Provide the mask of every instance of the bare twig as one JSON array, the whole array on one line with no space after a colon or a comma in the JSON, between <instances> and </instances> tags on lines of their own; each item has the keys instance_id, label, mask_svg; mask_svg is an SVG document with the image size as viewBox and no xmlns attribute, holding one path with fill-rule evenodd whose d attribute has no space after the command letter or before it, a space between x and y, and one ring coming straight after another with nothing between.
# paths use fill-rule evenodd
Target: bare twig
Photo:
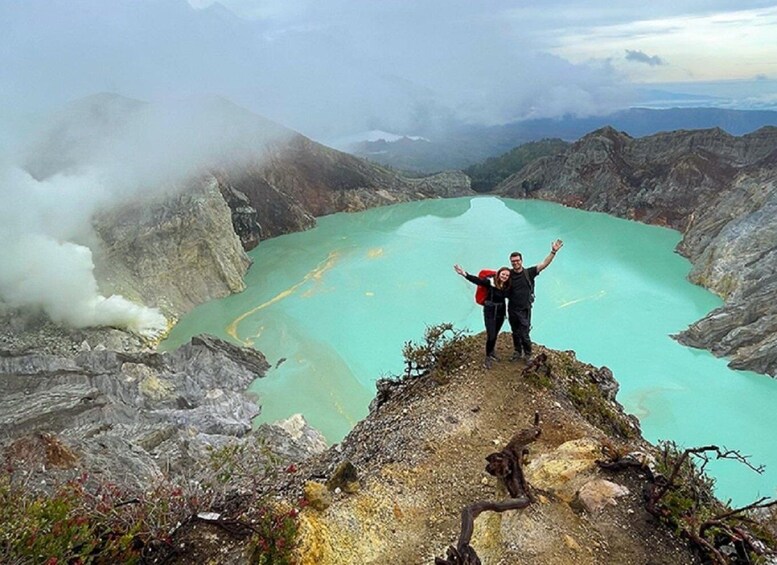
<instances>
[{"instance_id":1,"label":"bare twig","mask_svg":"<svg viewBox=\"0 0 777 565\"><path fill-rule=\"evenodd\" d=\"M743 507L728 509L712 497L710 481L703 474L711 458L736 461L761 474L765 467L753 465L747 456L737 451L710 445L686 449L679 453L673 443L667 442L662 445L661 458L664 468L668 469L668 475L654 475L645 508L655 516L666 519L678 527L681 533L707 555L711 562L717 565L726 565L728 559L719 548L728 543L737 548L738 553L745 556L750 553L761 555L773 553L763 541L745 526L755 521L742 514L751 510L777 506L777 500L763 497ZM670 491L678 492L680 496L690 499L695 505L691 508L683 507L682 516L672 509L675 502L665 500ZM616 470L629 466L637 466L634 462L616 455L615 460L599 464L604 468ZM700 514L713 512L720 510L707 520L700 520ZM692 457L701 462L698 467L691 462Z\"/></svg>"},{"instance_id":2,"label":"bare twig","mask_svg":"<svg viewBox=\"0 0 777 565\"><path fill-rule=\"evenodd\" d=\"M528 444L534 442L540 435L540 414L535 412L532 426L522 430L514 435L503 450L491 454L486 457L487 462L486 471L502 481L511 497L502 501L479 501L465 507L461 513L461 528L457 547L449 546L445 558L435 558L435 565L479 565L481 562L475 551L470 545L475 519L484 511L501 512L525 508L531 504L534 500L522 469L523 459Z\"/></svg>"},{"instance_id":3,"label":"bare twig","mask_svg":"<svg viewBox=\"0 0 777 565\"><path fill-rule=\"evenodd\" d=\"M461 532L457 546L460 550L464 545L469 545L474 528L474 521L483 511L490 511L500 513L511 510L516 510L525 508L531 504L532 500L526 496L518 498L511 498L499 502L485 501L477 502L466 507L462 510L461 517Z\"/></svg>"}]
</instances>

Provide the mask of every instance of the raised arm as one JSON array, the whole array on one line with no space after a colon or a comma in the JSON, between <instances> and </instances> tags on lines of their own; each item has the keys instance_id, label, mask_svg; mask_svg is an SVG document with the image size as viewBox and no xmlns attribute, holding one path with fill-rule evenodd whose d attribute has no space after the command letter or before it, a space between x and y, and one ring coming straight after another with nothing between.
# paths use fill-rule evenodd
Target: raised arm
<instances>
[{"instance_id":1,"label":"raised arm","mask_svg":"<svg viewBox=\"0 0 777 565\"><path fill-rule=\"evenodd\" d=\"M536 266L538 273L548 267L555 257L556 254L561 247L563 247L563 240L558 239L551 243L551 250L544 260Z\"/></svg>"},{"instance_id":2,"label":"raised arm","mask_svg":"<svg viewBox=\"0 0 777 565\"><path fill-rule=\"evenodd\" d=\"M484 278L480 278L475 276L468 273L459 265L455 263L454 268L455 272L462 276L474 284L481 286L492 286L489 280Z\"/></svg>"}]
</instances>

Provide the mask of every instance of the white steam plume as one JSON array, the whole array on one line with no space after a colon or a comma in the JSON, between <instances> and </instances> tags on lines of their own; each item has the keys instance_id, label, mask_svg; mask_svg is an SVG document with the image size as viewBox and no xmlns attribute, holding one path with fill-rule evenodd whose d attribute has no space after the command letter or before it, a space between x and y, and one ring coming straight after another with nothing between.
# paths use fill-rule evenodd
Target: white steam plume
<instances>
[{"instance_id":1,"label":"white steam plume","mask_svg":"<svg viewBox=\"0 0 777 565\"><path fill-rule=\"evenodd\" d=\"M98 95L77 101L58 113L25 150L17 151L18 157L0 162L0 300L14 306L41 307L53 320L78 327L105 325L123 327L140 334L154 334L166 328L166 321L159 310L132 303L121 296L102 296L96 279L93 258L88 243L97 240L90 224L95 213L128 203L154 198L187 186L184 180L213 166L225 166L259 158L266 145L292 132L216 97L156 106L112 95Z\"/></svg>"},{"instance_id":2,"label":"white steam plume","mask_svg":"<svg viewBox=\"0 0 777 565\"><path fill-rule=\"evenodd\" d=\"M153 337L165 329L166 320L159 310L134 303L118 295L107 297L100 295L94 275L94 267L91 250L87 247L70 242L57 241L43 234L24 234L9 242L0 252L0 262L4 266L0 271L0 293L5 301L13 307L38 306L53 320L76 327L101 326L121 327L138 334Z\"/></svg>"},{"instance_id":3,"label":"white steam plume","mask_svg":"<svg viewBox=\"0 0 777 565\"><path fill-rule=\"evenodd\" d=\"M87 236L88 221L98 204L105 201L106 192L93 175L75 177L57 176L40 183L19 168L5 167L0 171L0 252L0 299L12 307L40 307L52 320L76 327L101 326L121 327L138 334L153 337L165 330L166 320L158 309L136 304L118 295L106 297L100 294L95 276L91 249L72 240Z\"/></svg>"}]
</instances>

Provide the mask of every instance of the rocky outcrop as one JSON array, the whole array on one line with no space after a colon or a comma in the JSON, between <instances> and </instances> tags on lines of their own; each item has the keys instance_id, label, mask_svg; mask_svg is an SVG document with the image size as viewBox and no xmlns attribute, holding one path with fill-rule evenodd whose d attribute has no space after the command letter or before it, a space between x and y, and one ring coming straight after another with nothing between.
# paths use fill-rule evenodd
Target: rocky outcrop
<instances>
[{"instance_id":1,"label":"rocky outcrop","mask_svg":"<svg viewBox=\"0 0 777 565\"><path fill-rule=\"evenodd\" d=\"M300 135L296 135L272 145L253 164L220 170L218 176L222 192L237 191L246 196L250 204L257 212L257 218L265 238L310 228L315 224L315 217L346 211L359 211L373 207L429 198L465 196L472 194L469 177L459 172L448 172L421 178L408 178L388 169L324 146Z\"/></svg>"},{"instance_id":2,"label":"rocky outcrop","mask_svg":"<svg viewBox=\"0 0 777 565\"><path fill-rule=\"evenodd\" d=\"M635 450L650 449L617 403L610 399L609 371L578 362L573 353L538 349L545 356L548 382L543 383L524 371L524 363L501 362L488 371L482 368L482 336L474 336L459 344L464 352L461 365L451 372L401 381L384 381L382 401L372 403L369 415L339 444L301 464L282 491L293 499L303 493L309 504L300 514L300 541L296 558L303 564L432 563L459 535L463 508L478 501L502 501L509 495L486 470L486 455L503 448L516 432L532 422L539 411L541 436L527 448L526 476L536 500L525 510L481 514L475 521L471 545L484 563L546 564L653 563L698 563L687 544L647 515L642 497L643 483L639 473L609 473L597 466L605 445L628 445ZM342 468L350 468L356 484L353 488L336 488L334 479ZM591 387L584 411L572 399L581 386ZM610 429L628 429L631 439L611 435ZM603 427L593 423L603 417L614 420ZM500 358L509 358L509 350L499 350Z\"/></svg>"},{"instance_id":3,"label":"rocky outcrop","mask_svg":"<svg viewBox=\"0 0 777 565\"><path fill-rule=\"evenodd\" d=\"M246 195L233 187L228 185L219 184L220 191L231 212L233 229L240 240L244 250L249 251L258 245L262 238L262 229L258 221L258 213L256 209L252 207L251 203Z\"/></svg>"},{"instance_id":4,"label":"rocky outcrop","mask_svg":"<svg viewBox=\"0 0 777 565\"><path fill-rule=\"evenodd\" d=\"M610 128L603 128L584 137L562 155L540 159L506 180L497 189L497 193L511 197L544 199L583 209L605 212L627 218L674 228L684 233L677 250L688 257L694 265L689 279L708 288L725 299L725 305L694 324L677 338L685 344L710 349L715 355L731 357L731 367L777 375L777 303L772 299L777 289L777 128L766 127L750 134L735 138L719 129L669 132L636 139Z\"/></svg>"},{"instance_id":5,"label":"rocky outcrop","mask_svg":"<svg viewBox=\"0 0 777 565\"><path fill-rule=\"evenodd\" d=\"M158 307L169 317L175 318L201 303L245 289L243 277L250 263L233 226L233 215L220 192L217 180L210 175L189 184L187 189L153 201L127 204L102 213L92 222L99 241L95 255L96 275L104 294L116 293L146 305Z\"/></svg>"},{"instance_id":6,"label":"rocky outcrop","mask_svg":"<svg viewBox=\"0 0 777 565\"><path fill-rule=\"evenodd\" d=\"M191 464L207 461L207 449L257 435L270 439L266 444L279 455L290 457L306 456L324 449L324 438L298 419L283 427L265 426L263 431L252 432L251 420L261 409L245 392L251 381L264 375L269 366L263 355L255 350L240 348L213 337L199 336L177 350L168 353L112 351L104 348L87 348L72 357L37 353L0 355L0 427L3 431L2 444L13 465L24 465L27 470L45 472L23 458L19 445L28 444L35 438L56 438L73 457L68 466L98 476L103 480L144 485L165 473L188 476L195 471Z\"/></svg>"},{"instance_id":7,"label":"rocky outcrop","mask_svg":"<svg viewBox=\"0 0 777 565\"><path fill-rule=\"evenodd\" d=\"M260 170L255 167L249 166L234 170L221 171L217 176L222 194L235 192L245 197L246 205L255 211L257 225L259 226L262 238L266 238L309 229L315 226L315 218L298 202L291 196L284 193L267 181ZM241 236L245 248L250 250L250 244Z\"/></svg>"},{"instance_id":8,"label":"rocky outcrop","mask_svg":"<svg viewBox=\"0 0 777 565\"><path fill-rule=\"evenodd\" d=\"M72 357L82 351L97 348L125 352L139 351L148 345L143 338L129 332L107 327L87 328L76 329L52 322L48 316L38 311L9 307L0 303L0 356L17 356L32 353Z\"/></svg>"}]
</instances>

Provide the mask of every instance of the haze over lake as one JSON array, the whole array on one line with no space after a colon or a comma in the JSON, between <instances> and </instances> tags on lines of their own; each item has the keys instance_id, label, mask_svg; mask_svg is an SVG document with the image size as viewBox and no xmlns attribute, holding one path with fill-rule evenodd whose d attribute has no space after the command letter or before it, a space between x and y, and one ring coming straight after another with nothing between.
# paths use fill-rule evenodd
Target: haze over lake
<instances>
[{"instance_id":1,"label":"haze over lake","mask_svg":"<svg viewBox=\"0 0 777 565\"><path fill-rule=\"evenodd\" d=\"M686 446L716 444L751 454L753 463L767 465L766 474L760 475L730 461L712 466L720 496L743 504L758 496L774 496L777 483L777 447L769 434L777 425L777 413L772 409L777 393L777 381L764 376L727 369L726 361L682 346L669 337L722 303L717 297L685 280L691 264L673 251L681 235L674 231L540 202L481 197L419 202L321 218L316 229L263 241L250 255L255 262L246 278L246 292L200 306L181 320L163 346L169 349L204 331L263 351L274 368L252 386L262 402L262 421L271 421L300 412L332 442L340 440L367 411L377 377L402 373L402 343L420 339L426 326L448 321L479 333L483 328L481 308L473 302L474 286L455 274L451 265L459 263L470 272L507 265L510 251L521 251L528 266L544 259L555 237L566 242L553 264L537 278L532 339L557 350L574 350L581 361L610 367L621 386L618 400L639 419L648 440L672 439ZM507 323L499 342L510 341Z\"/></svg>"}]
</instances>

